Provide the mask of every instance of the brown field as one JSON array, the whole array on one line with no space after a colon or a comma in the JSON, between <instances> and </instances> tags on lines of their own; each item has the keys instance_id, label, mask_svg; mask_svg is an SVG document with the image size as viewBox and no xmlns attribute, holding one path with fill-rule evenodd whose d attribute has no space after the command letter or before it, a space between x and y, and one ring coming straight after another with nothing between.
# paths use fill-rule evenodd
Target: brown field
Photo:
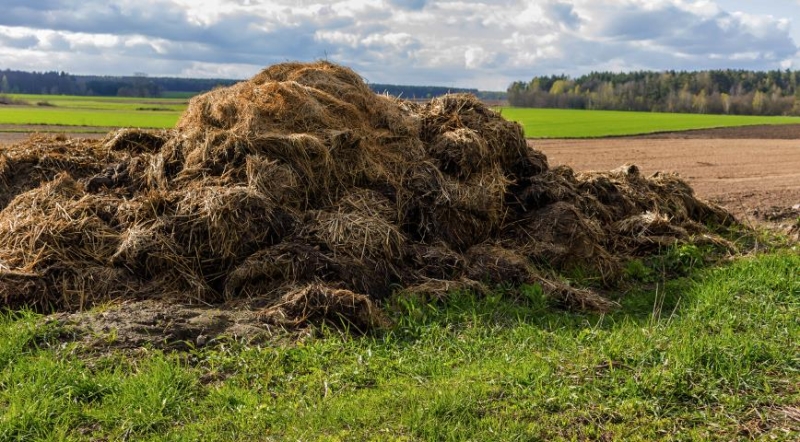
<instances>
[{"instance_id":1,"label":"brown field","mask_svg":"<svg viewBox=\"0 0 800 442\"><path fill-rule=\"evenodd\" d=\"M800 204L800 125L762 126L701 130L643 136L584 140L531 140L531 145L545 152L551 165L565 164L579 171L590 170L609 170L627 163L637 164L646 175L658 171L677 172L691 184L699 196L722 205L744 220L777 208L784 209ZM29 132L0 132L0 145L15 143L27 139ZM100 138L103 134L88 133L69 135L75 137ZM58 132L59 127L48 127L46 132ZM41 131L40 127L31 127L31 131Z\"/></svg>"},{"instance_id":2,"label":"brown field","mask_svg":"<svg viewBox=\"0 0 800 442\"><path fill-rule=\"evenodd\" d=\"M577 170L609 170L627 163L637 164L645 175L660 171L676 172L693 186L697 195L722 205L744 220L777 208L785 209L800 204L800 126L778 126L774 127L750 127L694 131L637 137L584 140L542 140L530 141L531 145L545 152L551 165L566 164Z\"/></svg>"}]
</instances>

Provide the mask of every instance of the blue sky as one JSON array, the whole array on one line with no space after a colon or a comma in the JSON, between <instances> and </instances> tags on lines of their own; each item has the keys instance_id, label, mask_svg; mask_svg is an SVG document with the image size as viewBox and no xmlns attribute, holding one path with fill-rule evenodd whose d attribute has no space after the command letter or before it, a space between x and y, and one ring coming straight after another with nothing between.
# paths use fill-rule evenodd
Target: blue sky
<instances>
[{"instance_id":1,"label":"blue sky","mask_svg":"<svg viewBox=\"0 0 800 442\"><path fill-rule=\"evenodd\" d=\"M737 68L748 69L800 69L800 0L501 0L497 1L443 0L216 0L4 0L0 20L0 69L61 70L78 74L128 75L140 71L155 76L247 78L266 66L280 61L327 59L350 66L372 83L418 84L503 90L514 80L528 80L535 75L561 74L578 75L598 70L681 69Z\"/></svg>"}]
</instances>

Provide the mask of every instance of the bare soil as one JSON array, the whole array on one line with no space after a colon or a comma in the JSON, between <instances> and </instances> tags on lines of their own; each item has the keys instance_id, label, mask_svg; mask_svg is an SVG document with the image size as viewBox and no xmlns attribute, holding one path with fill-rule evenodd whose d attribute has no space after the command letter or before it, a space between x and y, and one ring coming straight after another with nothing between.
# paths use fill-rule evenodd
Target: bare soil
<instances>
[{"instance_id":1,"label":"bare soil","mask_svg":"<svg viewBox=\"0 0 800 442\"><path fill-rule=\"evenodd\" d=\"M533 140L529 143L546 154L551 166L563 164L578 170L610 170L625 164L635 164L646 174L658 172L676 172L690 183L698 196L724 206L744 221L779 221L768 217L777 212L787 215L780 218L791 220L800 214L800 182L800 125L716 129L620 138L583 140Z\"/></svg>"},{"instance_id":2,"label":"bare soil","mask_svg":"<svg viewBox=\"0 0 800 442\"><path fill-rule=\"evenodd\" d=\"M795 124L793 125L763 125L710 129L704 129L676 132L660 133L634 137L637 138L662 139L790 139L795 140L800 139L800 125Z\"/></svg>"},{"instance_id":3,"label":"bare soil","mask_svg":"<svg viewBox=\"0 0 800 442\"><path fill-rule=\"evenodd\" d=\"M32 133L53 134L59 134L63 133L72 138L102 138L115 128L95 127L83 127L52 125L0 125L0 146L14 144L27 139Z\"/></svg>"}]
</instances>

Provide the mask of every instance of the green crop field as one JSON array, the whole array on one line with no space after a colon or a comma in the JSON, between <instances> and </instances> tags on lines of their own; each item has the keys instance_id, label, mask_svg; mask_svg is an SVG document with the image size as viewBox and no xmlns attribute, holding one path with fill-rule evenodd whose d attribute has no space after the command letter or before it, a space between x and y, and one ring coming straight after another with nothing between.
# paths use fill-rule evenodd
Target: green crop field
<instances>
[{"instance_id":1,"label":"green crop field","mask_svg":"<svg viewBox=\"0 0 800 442\"><path fill-rule=\"evenodd\" d=\"M33 105L43 103L43 107L52 106L73 109L116 110L130 110L153 109L181 111L187 106L188 98L159 98L123 97L102 97L55 95L36 95L12 94L10 98L27 102Z\"/></svg>"},{"instance_id":2,"label":"green crop field","mask_svg":"<svg viewBox=\"0 0 800 442\"><path fill-rule=\"evenodd\" d=\"M38 109L34 108L0 108L0 124L14 124L19 125L24 124L78 126L109 127L168 128L174 126L181 112L159 112L112 110L96 110L49 108Z\"/></svg>"},{"instance_id":3,"label":"green crop field","mask_svg":"<svg viewBox=\"0 0 800 442\"><path fill-rule=\"evenodd\" d=\"M151 128L169 128L173 126L187 105L187 99L153 98L97 97L45 95L10 95L12 99L27 103L27 105L0 106L0 125L46 125L106 128L128 127Z\"/></svg>"},{"instance_id":4,"label":"green crop field","mask_svg":"<svg viewBox=\"0 0 800 442\"><path fill-rule=\"evenodd\" d=\"M504 117L522 124L528 138L589 138L630 135L709 128L770 124L800 124L800 117L772 117L684 114L520 108L505 107L498 109ZM23 106L0 106L0 131L13 131L18 129L1 127L4 125L47 125L104 128L131 127L148 128L172 128L187 105L187 98L142 98L63 96L53 95L12 95L8 97L30 104Z\"/></svg>"},{"instance_id":5,"label":"green crop field","mask_svg":"<svg viewBox=\"0 0 800 442\"><path fill-rule=\"evenodd\" d=\"M576 110L518 108L505 107L499 109L504 118L522 123L527 137L532 138L591 138L689 130L696 129L771 124L800 124L800 117L774 117L662 113Z\"/></svg>"}]
</instances>

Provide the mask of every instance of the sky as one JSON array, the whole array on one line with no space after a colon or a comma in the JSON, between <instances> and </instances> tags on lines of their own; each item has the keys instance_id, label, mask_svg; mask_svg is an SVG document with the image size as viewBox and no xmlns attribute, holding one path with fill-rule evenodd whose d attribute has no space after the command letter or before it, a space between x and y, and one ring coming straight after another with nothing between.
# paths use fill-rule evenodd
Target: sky
<instances>
[{"instance_id":1,"label":"sky","mask_svg":"<svg viewBox=\"0 0 800 442\"><path fill-rule=\"evenodd\" d=\"M496 1L444 0L122 0L3 0L0 15L0 69L39 71L64 71L75 74L164 76L245 79L267 66L286 61L309 61L325 59L351 67L368 82L505 90L512 81L529 81L533 76L566 74L574 77L594 71L737 69L800 69L800 0L500 0Z\"/></svg>"}]
</instances>

